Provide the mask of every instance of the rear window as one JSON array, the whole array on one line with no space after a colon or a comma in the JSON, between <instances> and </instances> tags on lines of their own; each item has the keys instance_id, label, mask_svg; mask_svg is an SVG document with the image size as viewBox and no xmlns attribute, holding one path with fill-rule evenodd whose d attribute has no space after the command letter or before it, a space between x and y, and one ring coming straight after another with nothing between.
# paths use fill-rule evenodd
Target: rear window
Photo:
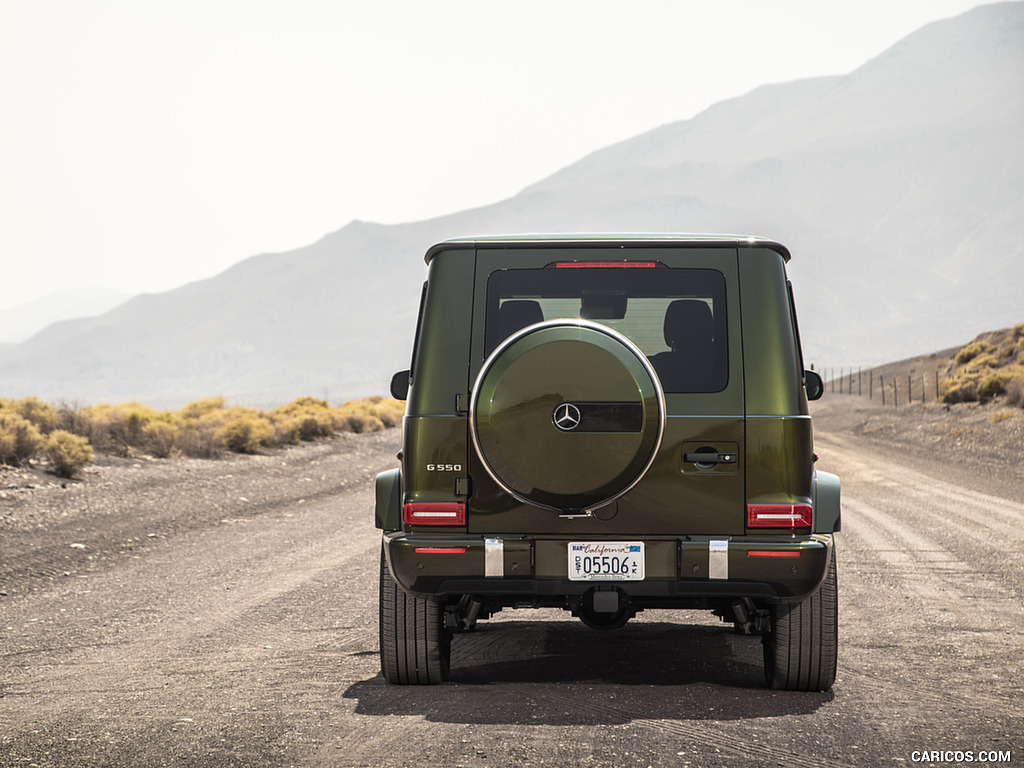
<instances>
[{"instance_id":1,"label":"rear window","mask_svg":"<svg viewBox=\"0 0 1024 768\"><path fill-rule=\"evenodd\" d=\"M725 279L719 271L704 269L673 269L659 268L629 269L594 268L507 270L493 272L488 279L485 338L488 356L505 338L534 323L557 319L582 318L608 326L628 337L649 359L667 393L721 392L729 381Z\"/></svg>"}]
</instances>

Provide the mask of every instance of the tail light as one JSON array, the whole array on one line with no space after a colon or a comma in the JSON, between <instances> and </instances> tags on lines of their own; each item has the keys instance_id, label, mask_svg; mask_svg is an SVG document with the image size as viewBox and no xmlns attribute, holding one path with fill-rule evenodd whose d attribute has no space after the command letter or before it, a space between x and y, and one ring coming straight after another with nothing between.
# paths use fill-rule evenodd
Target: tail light
<instances>
[{"instance_id":1,"label":"tail light","mask_svg":"<svg viewBox=\"0 0 1024 768\"><path fill-rule=\"evenodd\" d=\"M775 558L798 558L802 555L800 551L790 550L750 550L746 553L748 557Z\"/></svg>"},{"instance_id":2,"label":"tail light","mask_svg":"<svg viewBox=\"0 0 1024 768\"><path fill-rule=\"evenodd\" d=\"M812 507L808 504L747 504L747 526L755 528L768 528L791 529L811 527L812 521Z\"/></svg>"},{"instance_id":3,"label":"tail light","mask_svg":"<svg viewBox=\"0 0 1024 768\"><path fill-rule=\"evenodd\" d=\"M555 262L555 268L656 268L657 262L652 261L648 262L634 261L577 261L573 262Z\"/></svg>"},{"instance_id":4,"label":"tail light","mask_svg":"<svg viewBox=\"0 0 1024 768\"><path fill-rule=\"evenodd\" d=\"M403 523L411 525L429 525L460 526L465 524L466 517L465 504L458 502L410 502L403 505Z\"/></svg>"}]
</instances>

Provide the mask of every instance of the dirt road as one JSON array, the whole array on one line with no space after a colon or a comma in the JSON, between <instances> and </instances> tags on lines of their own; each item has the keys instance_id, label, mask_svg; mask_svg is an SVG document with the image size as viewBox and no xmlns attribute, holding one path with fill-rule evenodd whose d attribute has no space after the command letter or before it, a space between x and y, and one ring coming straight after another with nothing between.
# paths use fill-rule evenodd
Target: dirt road
<instances>
[{"instance_id":1,"label":"dirt road","mask_svg":"<svg viewBox=\"0 0 1024 768\"><path fill-rule=\"evenodd\" d=\"M390 688L380 678L376 649L378 536L372 521L372 474L395 464L398 431L306 446L282 454L207 462L110 463L75 487L38 489L0 499L7 520L0 537L0 766L653 766L848 766L941 765L995 751L994 765L1024 765L1024 504L953 483L941 462L911 469L851 434L817 430L820 467L841 474L844 493L843 532L839 538L840 663L837 683L830 694L777 693L762 686L760 639L741 637L703 612L645 613L618 632L596 633L558 611L508 611L454 641L452 683L439 688ZM931 750L955 753L930 760Z\"/></svg>"}]
</instances>

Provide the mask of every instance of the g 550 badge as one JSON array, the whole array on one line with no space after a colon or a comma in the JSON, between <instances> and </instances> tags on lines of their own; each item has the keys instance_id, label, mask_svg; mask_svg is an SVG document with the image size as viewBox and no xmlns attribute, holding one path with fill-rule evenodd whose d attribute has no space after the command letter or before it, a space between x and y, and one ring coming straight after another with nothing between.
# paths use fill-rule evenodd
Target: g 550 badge
<instances>
[{"instance_id":1,"label":"g 550 badge","mask_svg":"<svg viewBox=\"0 0 1024 768\"><path fill-rule=\"evenodd\" d=\"M425 469L429 472L460 472L463 467L459 464L427 464Z\"/></svg>"}]
</instances>

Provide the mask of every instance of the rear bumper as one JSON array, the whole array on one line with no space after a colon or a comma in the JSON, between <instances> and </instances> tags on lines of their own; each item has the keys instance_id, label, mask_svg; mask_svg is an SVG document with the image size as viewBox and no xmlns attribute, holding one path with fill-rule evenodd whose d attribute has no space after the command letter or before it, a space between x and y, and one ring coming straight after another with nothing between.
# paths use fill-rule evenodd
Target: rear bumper
<instances>
[{"instance_id":1,"label":"rear bumper","mask_svg":"<svg viewBox=\"0 0 1024 768\"><path fill-rule=\"evenodd\" d=\"M397 583L410 594L441 600L471 594L510 604L526 602L555 605L563 598L581 595L598 585L615 587L638 604L667 607L689 605L696 599L720 599L746 597L773 603L798 601L814 592L824 578L834 544L832 534L713 537L661 538L634 537L645 543L645 579L641 581L572 581L568 579L568 538L447 535L397 532L384 534L384 547L389 568Z\"/></svg>"}]
</instances>

